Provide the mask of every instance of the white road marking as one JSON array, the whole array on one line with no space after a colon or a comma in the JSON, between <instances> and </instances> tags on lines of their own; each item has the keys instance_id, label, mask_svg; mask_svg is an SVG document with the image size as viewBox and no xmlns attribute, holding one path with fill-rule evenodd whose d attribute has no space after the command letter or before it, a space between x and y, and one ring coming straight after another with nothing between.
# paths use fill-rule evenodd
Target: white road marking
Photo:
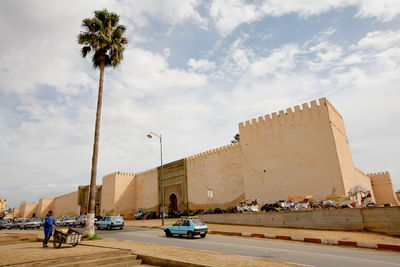
<instances>
[{"instance_id":1,"label":"white road marking","mask_svg":"<svg viewBox=\"0 0 400 267\"><path fill-rule=\"evenodd\" d=\"M202 239L202 244L206 243L210 244L226 246L236 247L240 247L241 248L246 247L252 249L262 250L264 253L266 249L271 251L282 252L287 252L297 254L302 254L302 255L306 254L323 257L322 256L345 259L352 261L356 261L360 262L360 261L379 264L380 263L384 263L390 265L396 266L400 266L400 263L396 263L384 261L372 260L363 258L346 256L334 255L323 253L319 253L303 251L272 248L268 247L268 248L249 245L239 244L227 243L223 243L219 242L209 241ZM129 234L135 236L147 237L147 238L151 237L155 237L154 235L152 236L147 235L142 232L138 233L139 232L134 232L122 233L122 232L119 234ZM187 240L189 242L193 240ZM178 246L172 246L175 247L180 247ZM204 251L209 251L207 250L201 250Z\"/></svg>"}]
</instances>

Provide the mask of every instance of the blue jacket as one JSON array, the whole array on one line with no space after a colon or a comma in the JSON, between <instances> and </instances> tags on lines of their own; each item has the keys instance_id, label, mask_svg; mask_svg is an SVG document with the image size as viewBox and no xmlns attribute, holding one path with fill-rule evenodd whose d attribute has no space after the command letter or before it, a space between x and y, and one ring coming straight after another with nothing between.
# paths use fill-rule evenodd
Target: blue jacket
<instances>
[{"instance_id":1,"label":"blue jacket","mask_svg":"<svg viewBox=\"0 0 400 267\"><path fill-rule=\"evenodd\" d=\"M47 215L45 219L44 226L44 231L45 235L51 235L52 233L53 228L52 227L55 223L54 217L53 216L49 216Z\"/></svg>"}]
</instances>

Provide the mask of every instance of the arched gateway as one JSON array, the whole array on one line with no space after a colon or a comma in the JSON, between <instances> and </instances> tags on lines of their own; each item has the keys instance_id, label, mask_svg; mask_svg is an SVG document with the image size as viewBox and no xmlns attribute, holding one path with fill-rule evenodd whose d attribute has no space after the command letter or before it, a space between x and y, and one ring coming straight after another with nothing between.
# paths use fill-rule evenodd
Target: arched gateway
<instances>
[{"instance_id":1,"label":"arched gateway","mask_svg":"<svg viewBox=\"0 0 400 267\"><path fill-rule=\"evenodd\" d=\"M169 197L169 201L168 210L169 212L173 211L176 212L178 211L177 198L175 194L173 192Z\"/></svg>"}]
</instances>

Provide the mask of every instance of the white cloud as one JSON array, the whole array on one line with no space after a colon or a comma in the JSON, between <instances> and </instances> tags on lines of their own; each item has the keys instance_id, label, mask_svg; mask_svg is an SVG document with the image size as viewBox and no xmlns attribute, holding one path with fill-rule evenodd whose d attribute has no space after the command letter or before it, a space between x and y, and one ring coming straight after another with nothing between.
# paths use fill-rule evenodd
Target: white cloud
<instances>
[{"instance_id":1,"label":"white cloud","mask_svg":"<svg viewBox=\"0 0 400 267\"><path fill-rule=\"evenodd\" d=\"M400 14L400 2L396 0L378 0L380 1L372 0L359 0L358 3L359 7L356 16L363 18L374 17L381 21L386 22L392 20Z\"/></svg>"},{"instance_id":2,"label":"white cloud","mask_svg":"<svg viewBox=\"0 0 400 267\"><path fill-rule=\"evenodd\" d=\"M250 23L255 21L259 18L260 14L256 6L252 4L248 4L243 0L216 0L211 4L210 11L210 15L215 22L217 30L223 35L228 35L236 28L241 24L246 23Z\"/></svg>"},{"instance_id":3,"label":"white cloud","mask_svg":"<svg viewBox=\"0 0 400 267\"><path fill-rule=\"evenodd\" d=\"M202 72L206 72L215 68L216 67L215 62L210 62L209 60L203 59L197 60L191 57L187 63L187 64L192 70Z\"/></svg>"},{"instance_id":4,"label":"white cloud","mask_svg":"<svg viewBox=\"0 0 400 267\"><path fill-rule=\"evenodd\" d=\"M114 86L119 83L121 83L121 88L129 88L130 92L134 92L134 97L142 97L148 94L153 94L161 89L174 88L191 88L207 85L207 77L204 75L169 67L164 55L158 54L154 54L148 51L138 48L125 50L124 57L124 61L116 72L112 74L110 85Z\"/></svg>"},{"instance_id":5,"label":"white cloud","mask_svg":"<svg viewBox=\"0 0 400 267\"><path fill-rule=\"evenodd\" d=\"M271 54L267 57L257 59L251 64L250 71L253 75L258 76L263 76L269 74L280 75L285 73L292 69L296 66L296 61L295 57L302 51L294 44L288 44L279 48L272 50Z\"/></svg>"},{"instance_id":6,"label":"white cloud","mask_svg":"<svg viewBox=\"0 0 400 267\"><path fill-rule=\"evenodd\" d=\"M267 0L248 3L246 0L214 0L210 9L210 16L215 22L216 28L221 35L225 36L230 34L238 27L242 24L248 24L259 20L267 16L272 17L279 17L293 13L302 18L306 18L326 13L332 10L340 9L348 7L356 7L358 10L355 16L361 18L373 17L380 21L386 22L392 20L400 14L400 2L396 0L384 0L380 1L372 0L330 0L322 1L306 0L294 1L286 0L282 1L278 0Z\"/></svg>"}]
</instances>

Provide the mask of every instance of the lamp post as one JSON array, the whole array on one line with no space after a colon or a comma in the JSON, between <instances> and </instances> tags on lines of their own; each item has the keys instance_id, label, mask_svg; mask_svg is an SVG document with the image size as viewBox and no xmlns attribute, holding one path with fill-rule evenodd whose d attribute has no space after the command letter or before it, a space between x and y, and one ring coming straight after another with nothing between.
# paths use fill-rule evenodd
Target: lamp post
<instances>
[{"instance_id":1,"label":"lamp post","mask_svg":"<svg viewBox=\"0 0 400 267\"><path fill-rule=\"evenodd\" d=\"M162 136L160 133L159 135L151 132L148 135L147 133L147 137L151 139L154 136L158 137L160 141L160 147L161 163L161 167L160 165L161 171L161 205L161 209L162 217L161 215L162 221L162 226L164 226L164 198L163 181L163 170L162 153Z\"/></svg>"}]
</instances>

